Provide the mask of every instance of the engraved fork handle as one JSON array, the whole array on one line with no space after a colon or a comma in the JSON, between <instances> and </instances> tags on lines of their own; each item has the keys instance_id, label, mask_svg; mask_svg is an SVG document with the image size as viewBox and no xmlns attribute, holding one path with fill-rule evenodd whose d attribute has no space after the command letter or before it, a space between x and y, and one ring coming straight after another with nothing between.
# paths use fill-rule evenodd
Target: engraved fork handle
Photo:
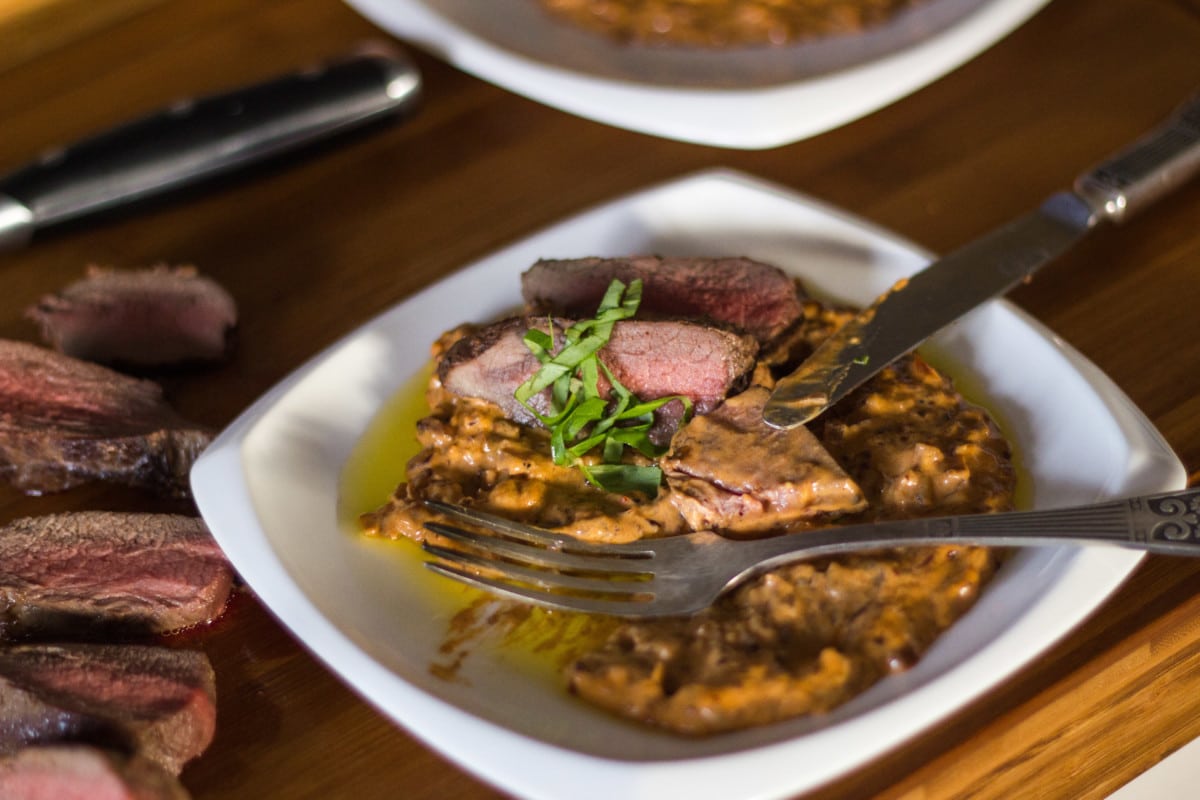
<instances>
[{"instance_id":1,"label":"engraved fork handle","mask_svg":"<svg viewBox=\"0 0 1200 800\"><path fill-rule=\"evenodd\" d=\"M748 542L744 558L756 570L784 563L801 556L828 555L874 547L959 543L1003 547L1037 544L1108 544L1162 554L1200 556L1200 488L1059 509L900 520L824 529Z\"/></svg>"}]
</instances>

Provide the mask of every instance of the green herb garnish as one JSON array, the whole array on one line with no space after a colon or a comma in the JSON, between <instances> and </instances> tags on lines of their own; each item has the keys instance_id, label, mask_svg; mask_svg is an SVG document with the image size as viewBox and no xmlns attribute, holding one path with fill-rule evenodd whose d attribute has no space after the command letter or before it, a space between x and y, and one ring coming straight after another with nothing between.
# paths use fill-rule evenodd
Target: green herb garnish
<instances>
[{"instance_id":1,"label":"green herb garnish","mask_svg":"<svg viewBox=\"0 0 1200 800\"><path fill-rule=\"evenodd\" d=\"M609 340L616 321L632 318L641 302L642 282L634 279L629 286L614 278L607 290L593 319L577 322L563 332L562 348L555 352L553 320L548 320L547 331L532 329L525 333L524 342L542 365L513 395L551 431L551 455L556 464L577 467L591 484L608 491L623 494L643 493L654 498L662 479L661 468L621 463L627 446L652 459L666 451L649 440L654 411L676 398L685 404L685 416L691 414L691 401L678 395L642 402L621 384L596 355ZM544 415L531 406L530 399L550 388L550 411ZM587 465L581 457L600 447L602 463ZM609 398L602 397L598 388L601 372L610 385Z\"/></svg>"}]
</instances>

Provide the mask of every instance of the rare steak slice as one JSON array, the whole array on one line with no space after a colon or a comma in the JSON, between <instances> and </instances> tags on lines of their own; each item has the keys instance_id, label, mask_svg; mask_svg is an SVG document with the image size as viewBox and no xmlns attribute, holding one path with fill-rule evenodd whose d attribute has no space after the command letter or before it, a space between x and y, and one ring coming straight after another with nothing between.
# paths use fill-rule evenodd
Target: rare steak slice
<instances>
[{"instance_id":1,"label":"rare steak slice","mask_svg":"<svg viewBox=\"0 0 1200 800\"><path fill-rule=\"evenodd\" d=\"M767 343L794 323L801 316L801 292L794 279L774 266L742 257L714 258L641 256L625 258L588 258L561 260L540 260L522 275L522 293L531 313L552 313L578 317L592 314L613 278L628 284L635 279L643 280L643 294L638 316L653 314L687 318L704 318L730 324Z\"/></svg>"},{"instance_id":2,"label":"rare steak slice","mask_svg":"<svg viewBox=\"0 0 1200 800\"><path fill-rule=\"evenodd\" d=\"M8 754L33 744L86 742L114 748L150 759L176 775L186 762L204 752L215 732L215 675L203 652L152 646L93 644L66 644L58 645L22 645L0 648L0 754Z\"/></svg>"},{"instance_id":3,"label":"rare steak slice","mask_svg":"<svg viewBox=\"0 0 1200 800\"><path fill-rule=\"evenodd\" d=\"M232 586L234 572L200 518L169 514L99 512L85 511L17 519L0 529L0 638L11 639L35 637L157 634L169 632L209 621L222 613Z\"/></svg>"},{"instance_id":4,"label":"rare steak slice","mask_svg":"<svg viewBox=\"0 0 1200 800\"><path fill-rule=\"evenodd\" d=\"M193 462L211 439L211 434L182 418L167 404L157 383L138 379L28 343L0 339L0 476L21 490L34 494L64 490L92 480L105 480L181 496L188 493L187 475Z\"/></svg>"},{"instance_id":5,"label":"rare steak slice","mask_svg":"<svg viewBox=\"0 0 1200 800\"><path fill-rule=\"evenodd\" d=\"M597 354L616 379L643 401L678 395L690 398L698 415L709 412L743 381L753 368L758 348L752 337L688 320L635 320L616 322L609 341ZM448 349L438 365L438 375L445 389L462 396L487 400L500 406L511 419L526 424L536 423L536 417L514 397L515 390L541 366L522 339L529 328L553 326L555 340L561 342L563 330L571 324L568 320L516 317L480 328L458 340ZM682 404L669 402L662 410L668 422L660 427L658 438L664 441L672 434L682 413ZM530 401L541 413L548 411L548 392Z\"/></svg>"},{"instance_id":6,"label":"rare steak slice","mask_svg":"<svg viewBox=\"0 0 1200 800\"><path fill-rule=\"evenodd\" d=\"M711 414L694 417L678 431L662 464L673 501L692 530L708 530L735 535L762 534L805 523L858 512L867 508L863 493L808 429L802 426L789 430L774 429L762 421L762 409L770 394L768 389L757 385L728 400Z\"/></svg>"},{"instance_id":7,"label":"rare steak slice","mask_svg":"<svg viewBox=\"0 0 1200 800\"><path fill-rule=\"evenodd\" d=\"M176 777L154 762L138 756L131 757L110 750L83 745L28 746L0 759L0 796L8 800L187 800L190 796Z\"/></svg>"},{"instance_id":8,"label":"rare steak slice","mask_svg":"<svg viewBox=\"0 0 1200 800\"><path fill-rule=\"evenodd\" d=\"M184 362L218 360L227 354L230 335L237 322L236 304L227 291L189 266L173 267L160 266L152 269L128 271L90 267L86 277L55 294L44 297L25 314L39 325L44 341L63 353L86 360L135 366L159 366Z\"/></svg>"}]
</instances>

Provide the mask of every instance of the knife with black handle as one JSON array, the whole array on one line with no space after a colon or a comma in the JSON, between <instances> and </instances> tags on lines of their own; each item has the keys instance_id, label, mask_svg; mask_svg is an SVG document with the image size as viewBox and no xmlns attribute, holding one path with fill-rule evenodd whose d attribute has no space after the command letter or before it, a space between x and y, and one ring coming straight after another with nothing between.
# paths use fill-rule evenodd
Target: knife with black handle
<instances>
[{"instance_id":1,"label":"knife with black handle","mask_svg":"<svg viewBox=\"0 0 1200 800\"><path fill-rule=\"evenodd\" d=\"M897 284L828 338L791 374L779 381L763 412L763 420L776 428L790 428L809 422L883 368L983 302L1015 287L1103 222L1121 223L1200 172L1200 98L1198 94L1155 130L1077 179L1072 190L1054 194L1034 211L952 253Z\"/></svg>"},{"instance_id":2,"label":"knife with black handle","mask_svg":"<svg viewBox=\"0 0 1200 800\"><path fill-rule=\"evenodd\" d=\"M170 191L306 146L332 135L412 108L419 97L421 80L414 64L395 49L372 46L344 59L218 95L177 102L166 109L65 148L54 151L0 179L0 250L26 245L38 231Z\"/></svg>"}]
</instances>

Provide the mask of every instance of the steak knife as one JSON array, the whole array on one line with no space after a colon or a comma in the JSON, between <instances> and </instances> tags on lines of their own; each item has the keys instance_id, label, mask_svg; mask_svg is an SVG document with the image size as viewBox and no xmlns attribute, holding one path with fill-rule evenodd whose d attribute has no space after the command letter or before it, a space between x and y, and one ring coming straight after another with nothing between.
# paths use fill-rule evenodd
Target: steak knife
<instances>
[{"instance_id":1,"label":"steak knife","mask_svg":"<svg viewBox=\"0 0 1200 800\"><path fill-rule=\"evenodd\" d=\"M763 411L763 420L775 428L790 428L807 423L880 370L986 300L1011 290L1102 223L1120 223L1200 172L1200 95L1196 95L1156 129L1076 179L1072 190L1053 194L1038 208L950 254L894 286L828 338L793 373L780 380Z\"/></svg>"},{"instance_id":2,"label":"steak knife","mask_svg":"<svg viewBox=\"0 0 1200 800\"><path fill-rule=\"evenodd\" d=\"M28 244L35 232L189 185L279 155L386 116L411 109L417 100L422 82L414 64L396 49L370 45L346 58L222 94L177 102L168 108L60 150L54 151L0 179L0 251Z\"/></svg>"}]
</instances>

